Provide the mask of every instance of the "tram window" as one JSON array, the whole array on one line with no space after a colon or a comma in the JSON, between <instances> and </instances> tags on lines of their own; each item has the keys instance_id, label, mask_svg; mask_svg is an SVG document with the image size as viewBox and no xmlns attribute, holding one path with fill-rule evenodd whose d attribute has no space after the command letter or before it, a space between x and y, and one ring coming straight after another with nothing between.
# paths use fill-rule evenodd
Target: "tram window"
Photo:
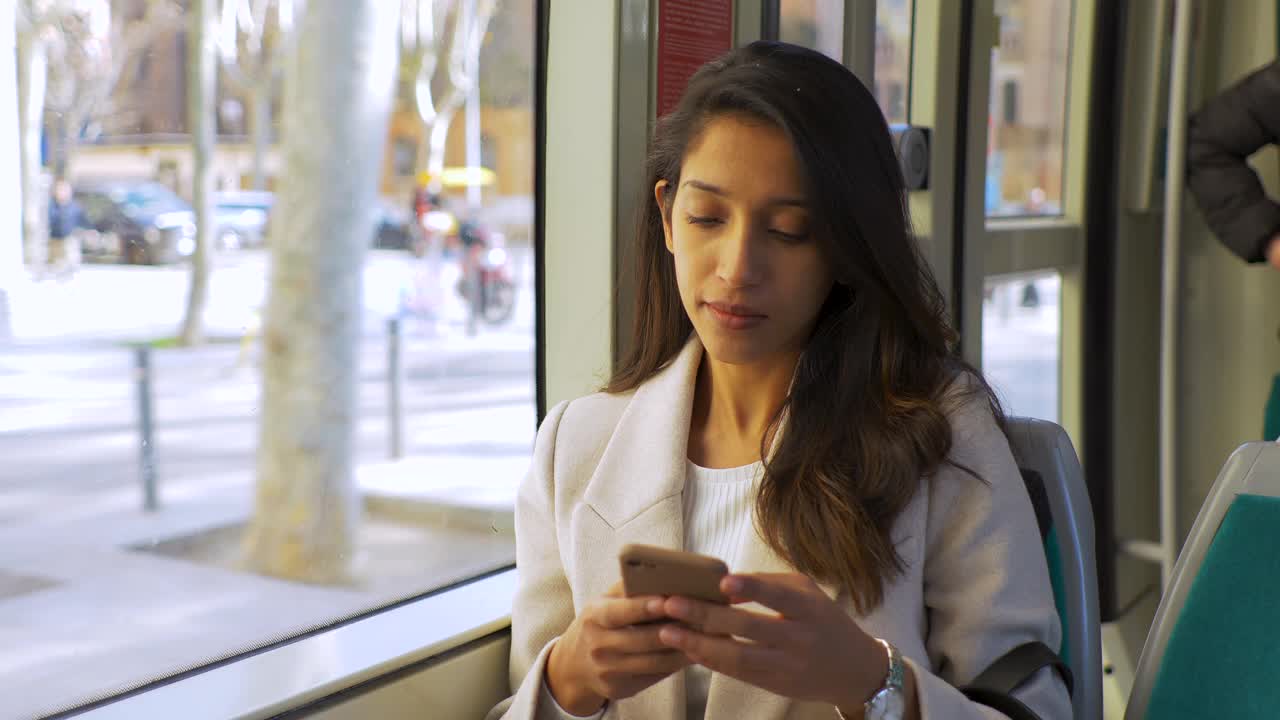
<instances>
[{"instance_id":1,"label":"tram window","mask_svg":"<svg viewBox=\"0 0 1280 720\"><path fill-rule=\"evenodd\" d=\"M991 278L985 282L982 327L982 365L984 374L996 390L1008 414L1040 418L1056 422L1059 418L1059 381L1061 309L1060 300L1061 276L1057 271L1052 272Z\"/></svg>"},{"instance_id":2,"label":"tram window","mask_svg":"<svg viewBox=\"0 0 1280 720\"><path fill-rule=\"evenodd\" d=\"M986 212L988 216L1035 216L1058 215L1062 212L1068 72L1072 0L997 0L996 6L1000 21L999 45L992 50L986 192Z\"/></svg>"},{"instance_id":3,"label":"tram window","mask_svg":"<svg viewBox=\"0 0 1280 720\"><path fill-rule=\"evenodd\" d=\"M889 123L904 123L908 121L907 97L910 91L914 4L913 0L877 0L875 41L876 45L874 74L876 98Z\"/></svg>"},{"instance_id":4,"label":"tram window","mask_svg":"<svg viewBox=\"0 0 1280 720\"><path fill-rule=\"evenodd\" d=\"M907 99L910 87L910 71L914 0L876 0L874 94L889 123L903 123L908 121ZM841 60L844 47L843 28L845 21L843 0L782 0L780 7L780 40L816 49L834 59Z\"/></svg>"},{"instance_id":5,"label":"tram window","mask_svg":"<svg viewBox=\"0 0 1280 720\"><path fill-rule=\"evenodd\" d=\"M780 17L779 40L815 49L836 60L842 60L844 41L844 0L782 0L779 9Z\"/></svg>"},{"instance_id":6,"label":"tram window","mask_svg":"<svg viewBox=\"0 0 1280 720\"><path fill-rule=\"evenodd\" d=\"M54 173L65 173L87 218L79 254L62 242L28 258L31 292L9 306L13 337L0 348L0 684L4 717L45 717L299 636L515 563L511 505L530 458L535 430L534 126L535 2L350 1L207 0L217 82L207 90L217 131L210 158L209 276L201 342L188 345L181 336L196 236L185 47L191 2L21 2L36 17L49 42L45 134L48 164L33 184L44 198ZM458 64L430 59L440 48L467 47L459 33L483 40ZM76 98L87 93L102 101L88 109ZM391 460L397 424L401 460ZM140 57L150 73L127 71ZM304 50L314 62L287 61ZM362 33L349 44L338 33Z\"/></svg>"}]
</instances>

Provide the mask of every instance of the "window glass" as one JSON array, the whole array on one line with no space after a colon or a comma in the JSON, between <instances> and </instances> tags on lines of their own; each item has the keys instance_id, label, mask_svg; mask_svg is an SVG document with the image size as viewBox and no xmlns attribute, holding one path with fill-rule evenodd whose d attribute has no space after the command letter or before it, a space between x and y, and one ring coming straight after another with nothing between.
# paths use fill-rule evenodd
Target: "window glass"
<instances>
[{"instance_id":1,"label":"window glass","mask_svg":"<svg viewBox=\"0 0 1280 720\"><path fill-rule=\"evenodd\" d=\"M988 216L1032 216L1057 215L1062 213L1068 70L1072 5L1070 0L996 0L1000 26L998 47L992 49L986 196L985 208Z\"/></svg>"},{"instance_id":2,"label":"window glass","mask_svg":"<svg viewBox=\"0 0 1280 720\"><path fill-rule=\"evenodd\" d=\"M876 11L876 46L874 76L875 80L875 95L889 123L904 123L908 121L908 101L911 81L910 77L914 4L913 0L877 0Z\"/></svg>"},{"instance_id":3,"label":"window glass","mask_svg":"<svg viewBox=\"0 0 1280 720\"><path fill-rule=\"evenodd\" d=\"M876 12L874 94L889 123L904 123L908 120L913 7L913 0L877 0ZM837 60L843 61L845 13L843 0L782 0L780 7L780 40L816 49Z\"/></svg>"},{"instance_id":4,"label":"window glass","mask_svg":"<svg viewBox=\"0 0 1280 720\"><path fill-rule=\"evenodd\" d=\"M31 131L28 201L0 198L5 214L25 212L25 280L10 297L11 338L0 346L0 677L5 718L44 716L341 621L514 563L513 491L527 469L536 425L534 359L534 0L406 0L389 16L371 62L344 60L342 42L316 46L328 31L359 33L385 1L209 0L216 78L205 105L216 133L208 161L210 222L197 228L195 116L188 117L188 49L199 47L189 3L17 0L49 59L44 123ZM183 337L198 241L210 249L207 291L197 333ZM438 47L467 47L455 37L477 38L458 64L424 62ZM82 219L52 198L73 191ZM289 62L300 46L323 64Z\"/></svg>"},{"instance_id":5,"label":"window glass","mask_svg":"<svg viewBox=\"0 0 1280 720\"><path fill-rule=\"evenodd\" d=\"M1057 422L1059 418L1060 337L1061 315L1060 295L1061 277L1057 271L1011 277L988 278L985 284L982 329L982 371L1000 396L1007 414L1034 417Z\"/></svg>"},{"instance_id":6,"label":"window glass","mask_svg":"<svg viewBox=\"0 0 1280 720\"><path fill-rule=\"evenodd\" d=\"M780 0L780 40L815 49L838 61L843 62L844 4L842 0Z\"/></svg>"}]
</instances>

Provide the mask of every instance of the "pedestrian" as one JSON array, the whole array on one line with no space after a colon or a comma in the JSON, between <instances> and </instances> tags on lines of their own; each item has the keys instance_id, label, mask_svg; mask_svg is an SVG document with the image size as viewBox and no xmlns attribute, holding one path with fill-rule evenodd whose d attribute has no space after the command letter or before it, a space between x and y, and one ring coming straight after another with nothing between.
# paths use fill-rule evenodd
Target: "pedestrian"
<instances>
[{"instance_id":1,"label":"pedestrian","mask_svg":"<svg viewBox=\"0 0 1280 720\"><path fill-rule=\"evenodd\" d=\"M48 267L62 274L73 273L79 264L80 253L77 230L87 225L83 210L74 197L71 185L66 179L60 178L54 184L52 196L48 211L49 239Z\"/></svg>"}]
</instances>

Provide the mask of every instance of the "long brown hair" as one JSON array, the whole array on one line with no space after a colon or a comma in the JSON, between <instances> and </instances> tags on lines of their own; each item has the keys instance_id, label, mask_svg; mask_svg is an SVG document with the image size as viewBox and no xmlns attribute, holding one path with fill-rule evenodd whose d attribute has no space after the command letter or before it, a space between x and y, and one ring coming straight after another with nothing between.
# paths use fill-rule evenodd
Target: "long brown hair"
<instances>
[{"instance_id":1,"label":"long brown hair","mask_svg":"<svg viewBox=\"0 0 1280 720\"><path fill-rule=\"evenodd\" d=\"M761 442L766 467L755 509L757 527L771 548L809 576L847 588L861 613L882 603L885 583L902 572L904 565L891 540L891 527L927 477L948 461L953 439L948 417L960 403L975 397L989 405L998 423L1003 417L997 400L979 374L959 359L944 301L911 232L903 180L885 121L872 95L846 68L816 52L782 43L756 42L706 65L695 75L677 108L657 123L652 140L633 250L638 279L633 344L604 391L619 394L636 388L672 361L694 330L681 302L672 258L665 247L662 222L671 205L660 207L652 193L660 179L678 188L684 153L712 117L734 113L772 124L789 135L806 176L817 237L838 281L820 311L818 322L797 367L791 391L771 421L770 431L786 425L771 456Z\"/></svg>"}]
</instances>

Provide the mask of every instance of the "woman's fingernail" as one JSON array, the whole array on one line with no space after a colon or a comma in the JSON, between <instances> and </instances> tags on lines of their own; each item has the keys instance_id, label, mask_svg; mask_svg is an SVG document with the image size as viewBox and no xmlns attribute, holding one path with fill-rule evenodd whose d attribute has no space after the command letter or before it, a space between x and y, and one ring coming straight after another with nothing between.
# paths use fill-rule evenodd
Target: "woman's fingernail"
<instances>
[{"instance_id":1,"label":"woman's fingernail","mask_svg":"<svg viewBox=\"0 0 1280 720\"><path fill-rule=\"evenodd\" d=\"M661 613L664 604L662 600L656 598L648 601L646 605L646 610L652 614L657 614Z\"/></svg>"},{"instance_id":2,"label":"woman's fingernail","mask_svg":"<svg viewBox=\"0 0 1280 720\"><path fill-rule=\"evenodd\" d=\"M678 597L674 597L669 601L671 614L676 617L681 618L687 617L691 609L691 607L688 600Z\"/></svg>"},{"instance_id":3,"label":"woman's fingernail","mask_svg":"<svg viewBox=\"0 0 1280 720\"><path fill-rule=\"evenodd\" d=\"M723 592L731 594L739 593L743 588L743 583L739 578L731 576L726 578L722 581L721 588Z\"/></svg>"},{"instance_id":4,"label":"woman's fingernail","mask_svg":"<svg viewBox=\"0 0 1280 720\"><path fill-rule=\"evenodd\" d=\"M659 637L664 644L671 645L679 645L683 639L683 631L678 628L671 626L661 628Z\"/></svg>"}]
</instances>

